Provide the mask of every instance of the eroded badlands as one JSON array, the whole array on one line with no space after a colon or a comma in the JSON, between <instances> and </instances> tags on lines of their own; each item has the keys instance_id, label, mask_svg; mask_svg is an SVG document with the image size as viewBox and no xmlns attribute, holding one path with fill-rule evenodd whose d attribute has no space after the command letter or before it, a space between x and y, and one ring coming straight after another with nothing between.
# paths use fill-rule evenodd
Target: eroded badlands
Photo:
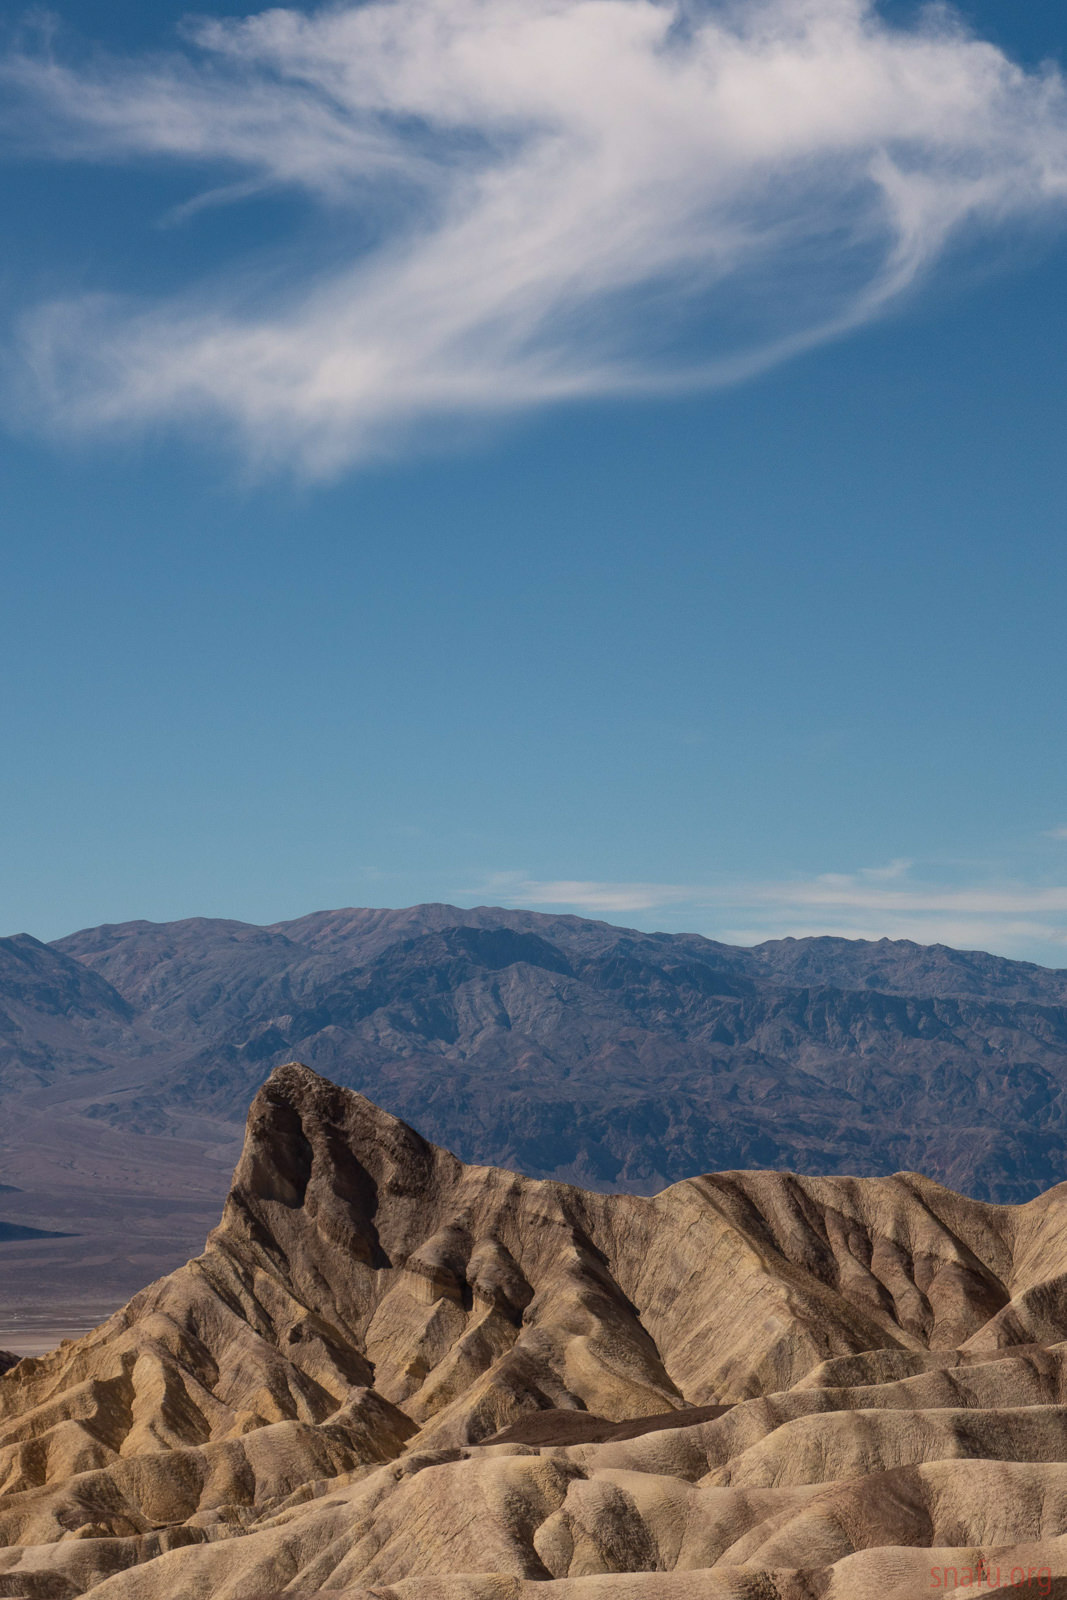
<instances>
[{"instance_id":1,"label":"eroded badlands","mask_svg":"<svg viewBox=\"0 0 1067 1600\"><path fill-rule=\"evenodd\" d=\"M358 1096L293 1063L276 1070L254 1102L231 1194L203 1255L148 1288L94 1332L0 1376L0 1594L38 1600L254 1600L281 1593L363 1600L853 1600L912 1600L968 1578L973 1592L1058 1593L1067 1574L1067 1184L1019 1208L979 1204L910 1173L884 1179L806 1178L767 1172L720 1173L679 1183L655 1197L607 1196L460 1162Z\"/></svg>"}]
</instances>

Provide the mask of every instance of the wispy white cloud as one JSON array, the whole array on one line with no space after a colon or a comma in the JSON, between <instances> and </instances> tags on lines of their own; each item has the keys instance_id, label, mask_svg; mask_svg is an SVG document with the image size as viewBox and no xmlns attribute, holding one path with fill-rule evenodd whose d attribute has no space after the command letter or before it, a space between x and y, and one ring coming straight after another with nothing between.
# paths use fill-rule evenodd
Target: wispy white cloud
<instances>
[{"instance_id":1,"label":"wispy white cloud","mask_svg":"<svg viewBox=\"0 0 1067 1600\"><path fill-rule=\"evenodd\" d=\"M390 446L414 424L487 415L567 399L730 383L871 318L917 281L965 226L1003 226L1067 196L1067 96L1055 73L1027 74L936 7L910 28L892 27L863 0L369 0L306 12L288 9L191 25L183 57L69 65L49 55L9 55L0 68L9 101L8 137L59 157L103 161L161 157L218 169L219 181L187 206L233 203L254 188L294 187L364 225L345 260L311 253L285 289L243 285L236 267L169 304L137 305L101 297L39 307L23 326L24 353L48 419L74 429L181 419L228 425L252 453L323 473Z\"/></svg>"},{"instance_id":2,"label":"wispy white cloud","mask_svg":"<svg viewBox=\"0 0 1067 1600\"><path fill-rule=\"evenodd\" d=\"M869 881L889 881L905 877L915 863L909 858L897 858L889 863L881 866L864 868L860 870L860 876Z\"/></svg>"},{"instance_id":3,"label":"wispy white cloud","mask_svg":"<svg viewBox=\"0 0 1067 1600\"><path fill-rule=\"evenodd\" d=\"M751 944L765 939L829 934L849 938L899 938L1057 960L1056 951L1067 943L1067 886L1037 886L1001 881L970 885L914 878L910 861L898 860L886 866L790 879L689 885L532 879L520 873L494 873L477 893L506 904L547 907L609 917L639 915L647 926L650 913L663 915L728 942Z\"/></svg>"},{"instance_id":4,"label":"wispy white cloud","mask_svg":"<svg viewBox=\"0 0 1067 1600\"><path fill-rule=\"evenodd\" d=\"M563 907L587 913L620 914L697 903L705 891L696 890L691 886L633 882L628 883L573 880L540 881L516 872L492 873L476 890L467 891L506 904Z\"/></svg>"},{"instance_id":5,"label":"wispy white cloud","mask_svg":"<svg viewBox=\"0 0 1067 1600\"><path fill-rule=\"evenodd\" d=\"M1044 922L995 918L891 915L884 920L803 918L785 917L750 926L719 925L711 936L727 943L748 946L772 939L828 936L854 940L907 940L920 944L942 944L962 950L981 950L1056 967L1067 965L1063 947L1067 941L1063 928Z\"/></svg>"}]
</instances>

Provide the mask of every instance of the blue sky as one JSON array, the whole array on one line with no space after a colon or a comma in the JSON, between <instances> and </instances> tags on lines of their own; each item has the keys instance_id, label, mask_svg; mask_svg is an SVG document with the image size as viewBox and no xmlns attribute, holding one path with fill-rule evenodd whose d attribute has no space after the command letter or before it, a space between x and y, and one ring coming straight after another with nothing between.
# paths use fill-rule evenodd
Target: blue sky
<instances>
[{"instance_id":1,"label":"blue sky","mask_svg":"<svg viewBox=\"0 0 1067 1600\"><path fill-rule=\"evenodd\" d=\"M244 10L217 6L194 28L175 5L78 4L49 21L6 7L0 124L3 626L0 924L48 938L94 922L209 914L266 922L337 904L500 903L558 909L739 940L818 932L938 939L1067 966L1067 743L1064 732L1067 111L1057 74L1067 36L1060 7L982 0L957 12L971 35L898 4L864 16L857 0L767 0L758 37L717 4L668 15L678 34L666 79L660 5L399 0L218 27ZM514 42L530 17L565 30Z\"/></svg>"}]
</instances>

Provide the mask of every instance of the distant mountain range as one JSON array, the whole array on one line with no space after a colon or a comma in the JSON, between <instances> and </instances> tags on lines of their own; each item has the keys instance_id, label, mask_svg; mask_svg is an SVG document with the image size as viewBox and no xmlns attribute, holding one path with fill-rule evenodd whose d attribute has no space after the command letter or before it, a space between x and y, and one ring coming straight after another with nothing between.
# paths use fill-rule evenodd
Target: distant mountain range
<instances>
[{"instance_id":1,"label":"distant mountain range","mask_svg":"<svg viewBox=\"0 0 1067 1600\"><path fill-rule=\"evenodd\" d=\"M16 1298L39 1306L43 1285L71 1298L116 1301L199 1246L225 1192L249 1102L273 1067L294 1057L415 1124L465 1159L605 1189L650 1193L693 1173L755 1167L830 1174L920 1171L981 1200L1020 1202L1067 1177L1067 972L939 946L813 938L735 948L694 935L650 934L571 916L431 904L408 909L327 911L268 927L212 919L99 926L46 945L26 935L0 940L0 1181L2 1266Z\"/></svg>"},{"instance_id":2,"label":"distant mountain range","mask_svg":"<svg viewBox=\"0 0 1067 1600\"><path fill-rule=\"evenodd\" d=\"M6 1101L55 1099L89 1117L137 1134L182 1133L205 1118L233 1128L270 1068L294 1056L411 1120L462 1157L595 1185L650 1191L695 1172L759 1166L862 1175L916 1168L981 1198L1018 1201L1067 1176L1067 972L939 946L813 938L735 948L693 935L647 934L575 917L433 904L408 909L327 911L266 928L212 919L100 926L45 945L25 935L0 941L0 1089Z\"/></svg>"}]
</instances>

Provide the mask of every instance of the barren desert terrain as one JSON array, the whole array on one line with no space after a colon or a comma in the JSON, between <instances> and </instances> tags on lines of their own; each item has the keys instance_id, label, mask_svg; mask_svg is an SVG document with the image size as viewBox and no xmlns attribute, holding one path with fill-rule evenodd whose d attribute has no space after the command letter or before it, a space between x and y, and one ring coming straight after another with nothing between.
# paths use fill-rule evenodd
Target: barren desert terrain
<instances>
[{"instance_id":1,"label":"barren desert terrain","mask_svg":"<svg viewBox=\"0 0 1067 1600\"><path fill-rule=\"evenodd\" d=\"M909 1600L953 1586L1058 1593L1067 1564L1067 1188L1012 1208L967 1199L922 1176L804 1178L777 1171L717 1173L681 1182L652 1197L601 1194L461 1162L360 1096L292 1063L276 1069L253 1103L231 1194L202 1256L148 1287L96 1329L42 1357L20 1360L0 1379L0 1593L35 1600L246 1600L281 1593L349 1600L882 1600Z\"/></svg>"}]
</instances>

